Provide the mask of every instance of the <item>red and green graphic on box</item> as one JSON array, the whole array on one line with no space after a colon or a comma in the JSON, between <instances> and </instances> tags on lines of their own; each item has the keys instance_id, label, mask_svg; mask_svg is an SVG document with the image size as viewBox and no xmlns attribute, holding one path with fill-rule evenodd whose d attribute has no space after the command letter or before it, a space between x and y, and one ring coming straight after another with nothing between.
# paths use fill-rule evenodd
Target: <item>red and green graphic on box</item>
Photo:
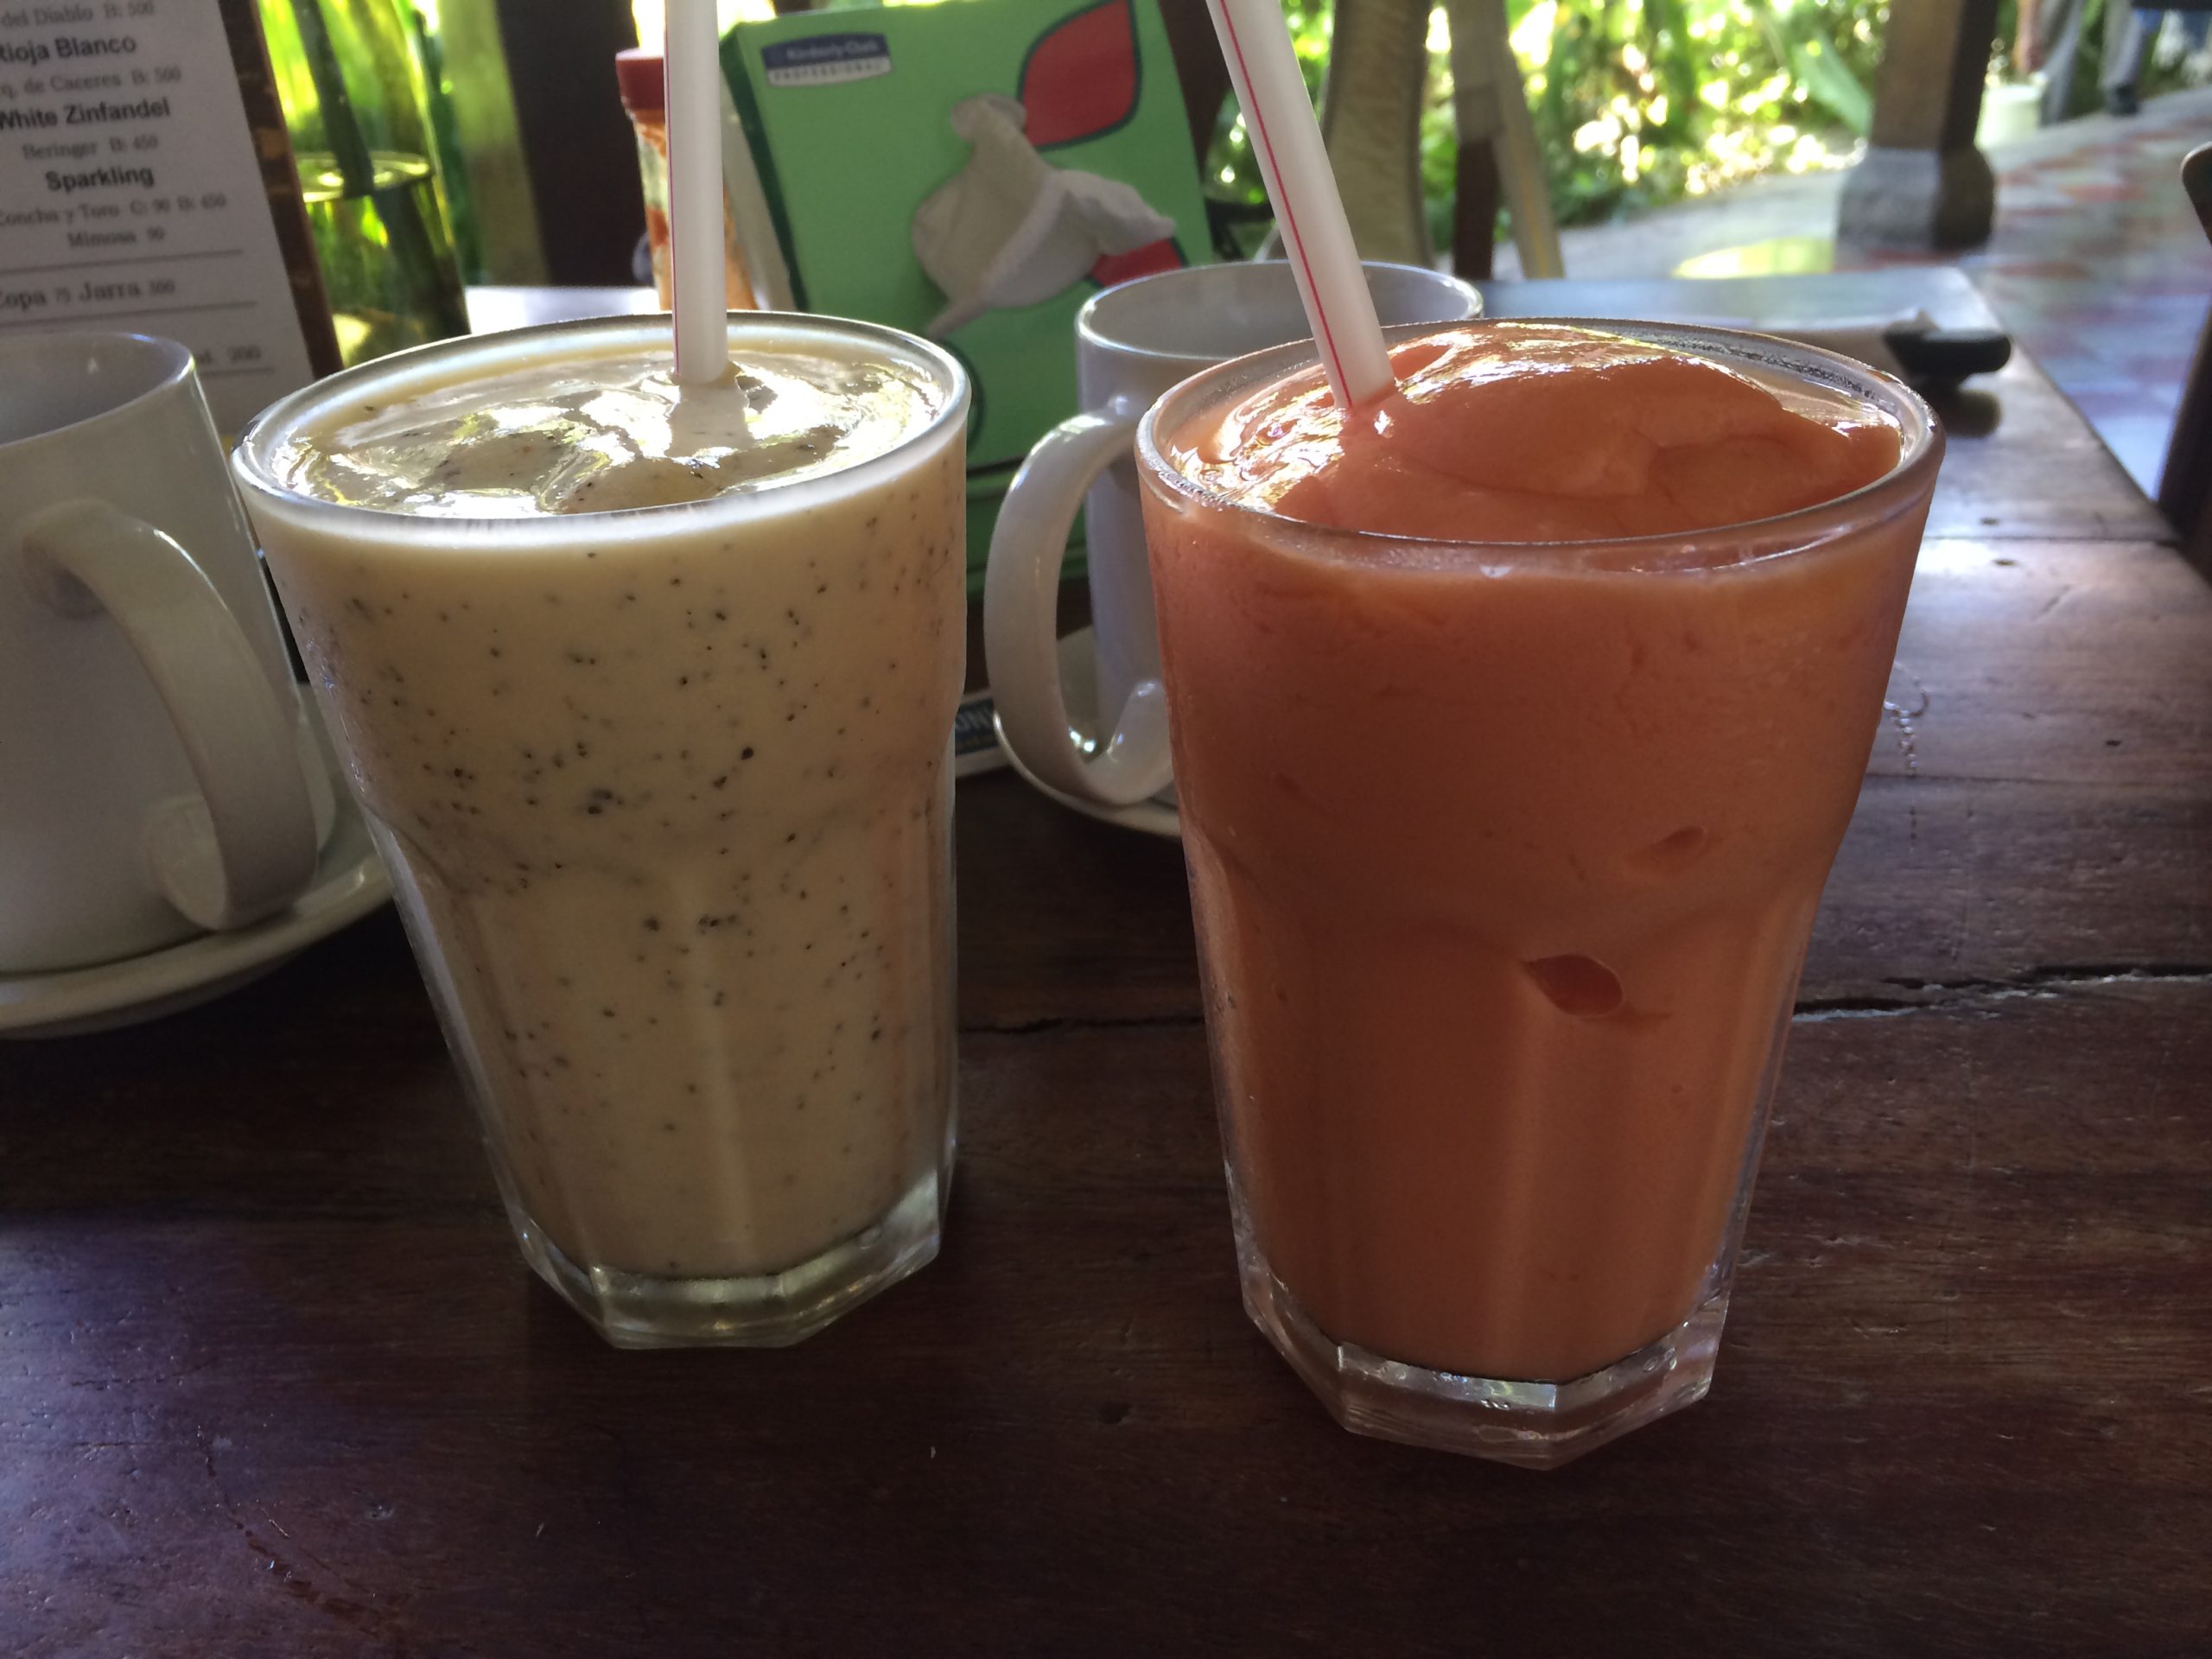
<instances>
[{"instance_id":1,"label":"red and green graphic on box","mask_svg":"<svg viewBox=\"0 0 2212 1659\"><path fill-rule=\"evenodd\" d=\"M801 304L810 310L879 321L938 338L970 366L979 393L968 458L978 470L1015 461L1043 432L1077 408L1071 320L1098 286L1208 257L1199 183L1164 29L1152 0L1068 6L1064 0L962 0L962 3L798 14L732 30L722 60Z\"/></svg>"}]
</instances>

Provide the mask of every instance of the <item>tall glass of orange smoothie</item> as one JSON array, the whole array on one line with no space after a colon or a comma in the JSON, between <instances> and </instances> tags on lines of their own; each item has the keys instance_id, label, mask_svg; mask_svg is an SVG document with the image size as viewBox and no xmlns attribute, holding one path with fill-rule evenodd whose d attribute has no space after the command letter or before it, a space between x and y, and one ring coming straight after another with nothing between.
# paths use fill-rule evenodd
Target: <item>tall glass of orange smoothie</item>
<instances>
[{"instance_id":1,"label":"tall glass of orange smoothie","mask_svg":"<svg viewBox=\"0 0 2212 1659\"><path fill-rule=\"evenodd\" d=\"M1306 346L1257 354L1188 380L1154 406L1138 443L1214 1072L1247 1311L1348 1428L1535 1466L1554 1466L1707 1392L1801 963L1827 872L1850 817L1875 729L1942 443L1924 404L1897 383L1834 355L1752 335L1639 324L1479 323L1391 336L1396 391L1345 416L1332 403Z\"/></svg>"}]
</instances>

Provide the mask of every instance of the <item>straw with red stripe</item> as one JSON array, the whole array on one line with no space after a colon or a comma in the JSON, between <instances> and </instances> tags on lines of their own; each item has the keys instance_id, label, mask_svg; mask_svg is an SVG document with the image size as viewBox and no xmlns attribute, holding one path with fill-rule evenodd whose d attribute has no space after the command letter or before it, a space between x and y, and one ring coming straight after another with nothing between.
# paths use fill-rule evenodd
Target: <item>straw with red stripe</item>
<instances>
[{"instance_id":1,"label":"straw with red stripe","mask_svg":"<svg viewBox=\"0 0 2212 1659\"><path fill-rule=\"evenodd\" d=\"M1340 406L1351 409L1387 392L1395 384L1379 324L1312 106L1298 67L1288 28L1275 0L1207 0L1284 245L1333 396Z\"/></svg>"},{"instance_id":2,"label":"straw with red stripe","mask_svg":"<svg viewBox=\"0 0 2212 1659\"><path fill-rule=\"evenodd\" d=\"M673 288L674 378L680 385L715 385L729 373L726 276L726 237L720 131L721 105L715 0L667 0L664 56L669 147L670 265Z\"/></svg>"}]
</instances>

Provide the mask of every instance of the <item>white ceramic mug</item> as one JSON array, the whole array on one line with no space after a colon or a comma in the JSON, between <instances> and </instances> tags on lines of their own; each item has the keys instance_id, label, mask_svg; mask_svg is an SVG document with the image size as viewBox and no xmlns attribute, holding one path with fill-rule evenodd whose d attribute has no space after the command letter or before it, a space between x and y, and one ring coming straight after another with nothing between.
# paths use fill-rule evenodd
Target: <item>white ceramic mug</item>
<instances>
[{"instance_id":1,"label":"white ceramic mug","mask_svg":"<svg viewBox=\"0 0 2212 1659\"><path fill-rule=\"evenodd\" d=\"M1064 794L1110 806L1128 806L1161 792L1172 777L1166 706L1133 454L1135 428L1156 397L1198 370L1301 336L1307 327L1289 265L1274 262L1196 267L1160 273L1102 290L1084 305L1075 321L1080 402L1084 411L1059 424L1033 448L1008 488L990 545L984 597L985 647L1001 740L1033 778ZM1101 738L1090 744L1071 728L1054 633L1060 566L1077 512L1085 503ZM1481 299L1465 282L1426 268L1370 262L1365 268L1380 320L1386 324L1459 321L1478 315Z\"/></svg>"},{"instance_id":2,"label":"white ceramic mug","mask_svg":"<svg viewBox=\"0 0 2212 1659\"><path fill-rule=\"evenodd\" d=\"M136 956L205 931L243 926L284 908L310 883L332 798L290 677L278 625L189 351L174 341L118 334L43 334L0 344L0 973L47 972Z\"/></svg>"}]
</instances>

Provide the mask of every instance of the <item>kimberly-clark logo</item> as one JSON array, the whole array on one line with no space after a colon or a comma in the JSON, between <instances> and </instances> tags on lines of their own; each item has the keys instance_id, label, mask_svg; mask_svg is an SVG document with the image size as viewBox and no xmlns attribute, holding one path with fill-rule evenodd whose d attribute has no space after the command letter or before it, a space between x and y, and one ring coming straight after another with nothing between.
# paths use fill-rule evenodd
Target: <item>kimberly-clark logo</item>
<instances>
[{"instance_id":1,"label":"kimberly-clark logo","mask_svg":"<svg viewBox=\"0 0 2212 1659\"><path fill-rule=\"evenodd\" d=\"M876 33L847 33L819 35L766 46L761 54L766 82L772 86L786 87L847 82L890 74L893 67L885 36Z\"/></svg>"}]
</instances>

